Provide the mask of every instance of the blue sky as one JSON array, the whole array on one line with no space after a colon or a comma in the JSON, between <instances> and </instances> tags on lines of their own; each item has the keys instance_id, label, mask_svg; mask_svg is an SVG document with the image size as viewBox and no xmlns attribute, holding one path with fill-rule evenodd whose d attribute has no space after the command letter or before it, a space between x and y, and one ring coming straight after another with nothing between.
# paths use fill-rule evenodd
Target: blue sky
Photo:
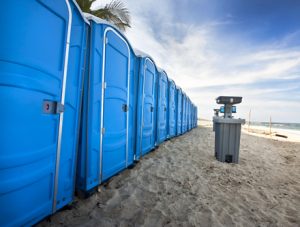
<instances>
[{"instance_id":1,"label":"blue sky","mask_svg":"<svg viewBox=\"0 0 300 227\"><path fill-rule=\"evenodd\" d=\"M220 95L236 95L243 96L243 103L238 106L238 112L237 116L247 118L250 108L252 112L252 120L263 121L268 121L271 115L274 121L285 122L300 122L300 0L294 0L159 0L124 0L132 15L132 28L125 32L133 46L149 54L155 59L158 66L165 69L170 77L175 80L176 84L183 88L199 108L199 117L210 119L213 114L213 108L216 108L215 98ZM105 4L106 0L98 0L94 6Z\"/></svg>"}]
</instances>

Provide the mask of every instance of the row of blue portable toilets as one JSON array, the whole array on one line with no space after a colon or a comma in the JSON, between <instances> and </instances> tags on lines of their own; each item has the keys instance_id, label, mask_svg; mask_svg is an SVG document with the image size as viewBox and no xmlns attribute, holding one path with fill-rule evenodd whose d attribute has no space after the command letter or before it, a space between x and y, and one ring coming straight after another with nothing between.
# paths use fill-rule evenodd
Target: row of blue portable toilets
<instances>
[{"instance_id":1,"label":"row of blue portable toilets","mask_svg":"<svg viewBox=\"0 0 300 227\"><path fill-rule=\"evenodd\" d=\"M14 0L2 2L0 10L0 110L0 226L9 226L32 225L73 201L74 189L81 192L88 192L117 173L129 166L167 139L184 133L197 126L197 109L183 91L168 78L166 72L158 68L151 57L134 50L124 35L113 26L102 20L87 14L83 15L76 3L71 0L55 0L21 1Z\"/></svg>"}]
</instances>

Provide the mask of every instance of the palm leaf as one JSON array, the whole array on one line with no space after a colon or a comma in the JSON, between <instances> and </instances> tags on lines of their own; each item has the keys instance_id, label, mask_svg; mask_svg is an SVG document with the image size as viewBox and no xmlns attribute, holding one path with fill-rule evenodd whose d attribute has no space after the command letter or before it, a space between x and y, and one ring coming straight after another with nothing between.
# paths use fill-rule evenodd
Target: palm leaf
<instances>
[{"instance_id":1,"label":"palm leaf","mask_svg":"<svg viewBox=\"0 0 300 227\"><path fill-rule=\"evenodd\" d=\"M111 3L105 6L105 9L109 10L109 11L121 20L126 24L130 24L130 14L128 10L124 5L123 3L117 0L113 0Z\"/></svg>"}]
</instances>

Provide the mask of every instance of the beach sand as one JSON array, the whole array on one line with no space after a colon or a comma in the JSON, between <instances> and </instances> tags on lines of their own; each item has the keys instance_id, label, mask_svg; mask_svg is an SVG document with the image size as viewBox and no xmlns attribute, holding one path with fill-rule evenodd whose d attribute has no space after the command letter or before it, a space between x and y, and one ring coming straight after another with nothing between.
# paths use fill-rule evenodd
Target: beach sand
<instances>
[{"instance_id":1,"label":"beach sand","mask_svg":"<svg viewBox=\"0 0 300 227\"><path fill-rule=\"evenodd\" d=\"M214 135L211 127L198 127L184 135L168 141L146 156L133 169L127 170L114 177L106 184L99 187L99 192L85 200L77 199L73 205L38 224L41 226L170 226L300 226L300 143L276 141L243 133L241 139L240 164L227 164L216 161L214 154Z\"/></svg>"}]
</instances>

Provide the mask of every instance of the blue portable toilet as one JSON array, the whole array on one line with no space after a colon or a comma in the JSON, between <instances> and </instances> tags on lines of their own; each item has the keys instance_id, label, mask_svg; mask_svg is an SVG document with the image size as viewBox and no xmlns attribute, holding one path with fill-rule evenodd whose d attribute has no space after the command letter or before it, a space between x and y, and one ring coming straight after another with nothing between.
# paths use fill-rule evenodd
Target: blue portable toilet
<instances>
[{"instance_id":1,"label":"blue portable toilet","mask_svg":"<svg viewBox=\"0 0 300 227\"><path fill-rule=\"evenodd\" d=\"M186 96L186 131L189 131L189 98L190 97Z\"/></svg>"},{"instance_id":2,"label":"blue portable toilet","mask_svg":"<svg viewBox=\"0 0 300 227\"><path fill-rule=\"evenodd\" d=\"M186 107L185 116L186 114L185 119L186 119L185 122L185 130L187 133L188 129L188 121L189 107L189 99L187 95L186 96Z\"/></svg>"},{"instance_id":3,"label":"blue portable toilet","mask_svg":"<svg viewBox=\"0 0 300 227\"><path fill-rule=\"evenodd\" d=\"M185 94L183 90L182 93L182 122L181 120L182 124L182 133L183 135L185 131L183 130L185 130L184 126L185 116Z\"/></svg>"},{"instance_id":4,"label":"blue portable toilet","mask_svg":"<svg viewBox=\"0 0 300 227\"><path fill-rule=\"evenodd\" d=\"M192 128L194 128L195 124L195 107L193 103L192 105Z\"/></svg>"},{"instance_id":5,"label":"blue portable toilet","mask_svg":"<svg viewBox=\"0 0 300 227\"><path fill-rule=\"evenodd\" d=\"M196 107L197 106L193 105L193 128L195 128L196 124Z\"/></svg>"},{"instance_id":6,"label":"blue portable toilet","mask_svg":"<svg viewBox=\"0 0 300 227\"><path fill-rule=\"evenodd\" d=\"M182 106L183 104L182 119L182 133L185 133L187 130L187 98L185 93L183 91L183 99Z\"/></svg>"},{"instance_id":7,"label":"blue portable toilet","mask_svg":"<svg viewBox=\"0 0 300 227\"><path fill-rule=\"evenodd\" d=\"M90 33L89 72L84 89L84 105L82 129L82 139L79 151L77 171L77 182L76 187L77 191L87 192L93 189L100 184L124 169L133 164L135 149L136 103L137 81L135 71L135 56L131 46L125 36L116 28L107 22L89 14L85 14L90 22Z\"/></svg>"},{"instance_id":8,"label":"blue portable toilet","mask_svg":"<svg viewBox=\"0 0 300 227\"><path fill-rule=\"evenodd\" d=\"M193 108L191 100L190 103L190 131L192 128L193 122L192 124L193 121L193 117L192 119L193 113Z\"/></svg>"},{"instance_id":9,"label":"blue portable toilet","mask_svg":"<svg viewBox=\"0 0 300 227\"><path fill-rule=\"evenodd\" d=\"M190 123L190 127L192 130L193 126L193 105L191 101L190 108L190 120L191 118Z\"/></svg>"},{"instance_id":10,"label":"blue portable toilet","mask_svg":"<svg viewBox=\"0 0 300 227\"><path fill-rule=\"evenodd\" d=\"M136 62L137 66L137 70L139 80L137 100L137 109L136 148L135 160L139 160L141 156L143 156L152 150L155 146L156 130L157 94L157 87L158 75L154 61L151 57L139 51L135 50L136 55L138 55Z\"/></svg>"},{"instance_id":11,"label":"blue portable toilet","mask_svg":"<svg viewBox=\"0 0 300 227\"><path fill-rule=\"evenodd\" d=\"M194 124L196 128L197 126L197 107L195 105L195 123Z\"/></svg>"},{"instance_id":12,"label":"blue portable toilet","mask_svg":"<svg viewBox=\"0 0 300 227\"><path fill-rule=\"evenodd\" d=\"M178 104L177 99L178 92L176 84L175 83L174 95L175 109L175 117L174 115L175 119L175 135L173 136L177 136L177 126L178 122L176 121L178 120L177 117L178 112L177 114L178 109L177 104Z\"/></svg>"},{"instance_id":13,"label":"blue portable toilet","mask_svg":"<svg viewBox=\"0 0 300 227\"><path fill-rule=\"evenodd\" d=\"M176 135L176 107L175 96L176 86L174 81L170 79L168 79L168 107L169 105L168 114L168 133L170 139Z\"/></svg>"},{"instance_id":14,"label":"blue portable toilet","mask_svg":"<svg viewBox=\"0 0 300 227\"><path fill-rule=\"evenodd\" d=\"M186 130L189 131L189 98L187 95L186 106Z\"/></svg>"},{"instance_id":15,"label":"blue portable toilet","mask_svg":"<svg viewBox=\"0 0 300 227\"><path fill-rule=\"evenodd\" d=\"M73 200L74 185L80 109L80 101L86 42L86 31L88 26L76 4L72 1L67 0L37 1L20 1L12 0L2 2L0 10L0 27L1 31L0 42L0 85L0 103L1 107L0 118L1 131L0 140L0 226L28 226L32 225L66 205Z\"/></svg>"},{"instance_id":16,"label":"blue portable toilet","mask_svg":"<svg viewBox=\"0 0 300 227\"><path fill-rule=\"evenodd\" d=\"M192 114L191 118L192 120L191 119L191 124L192 126L190 127L194 128L194 114L195 116L194 109L194 105L192 102L191 108L192 106L191 112L191 116Z\"/></svg>"},{"instance_id":17,"label":"blue portable toilet","mask_svg":"<svg viewBox=\"0 0 300 227\"><path fill-rule=\"evenodd\" d=\"M192 102L191 107L191 127L194 128L194 105Z\"/></svg>"},{"instance_id":18,"label":"blue portable toilet","mask_svg":"<svg viewBox=\"0 0 300 227\"><path fill-rule=\"evenodd\" d=\"M177 129L176 133L177 135L181 135L182 133L182 105L183 107L182 102L182 89L178 87L176 88L177 92L177 98L176 96L177 107L177 112L176 110L177 116L176 116L177 118Z\"/></svg>"},{"instance_id":19,"label":"blue portable toilet","mask_svg":"<svg viewBox=\"0 0 300 227\"><path fill-rule=\"evenodd\" d=\"M192 129L191 125L192 127L192 117L191 119L192 113L192 106L190 98L189 100L189 125L188 123L189 127L189 131L190 130Z\"/></svg>"},{"instance_id":20,"label":"blue portable toilet","mask_svg":"<svg viewBox=\"0 0 300 227\"><path fill-rule=\"evenodd\" d=\"M194 106L194 128L198 127L197 126L197 108L198 107Z\"/></svg>"},{"instance_id":21,"label":"blue portable toilet","mask_svg":"<svg viewBox=\"0 0 300 227\"><path fill-rule=\"evenodd\" d=\"M182 127L181 125L182 134L186 133L185 132L184 130L185 130L184 126L185 116L185 94L183 90L182 92L182 114L181 123Z\"/></svg>"},{"instance_id":22,"label":"blue portable toilet","mask_svg":"<svg viewBox=\"0 0 300 227\"><path fill-rule=\"evenodd\" d=\"M160 69L158 69L158 87L157 108L157 124L156 145L160 144L167 139L167 134L168 108L168 78L166 72Z\"/></svg>"},{"instance_id":23,"label":"blue portable toilet","mask_svg":"<svg viewBox=\"0 0 300 227\"><path fill-rule=\"evenodd\" d=\"M198 107L196 107L195 110L195 127L199 126L198 125Z\"/></svg>"},{"instance_id":24,"label":"blue portable toilet","mask_svg":"<svg viewBox=\"0 0 300 227\"><path fill-rule=\"evenodd\" d=\"M187 103L187 130L190 131L191 127L190 128L191 124L191 104L190 99L188 96Z\"/></svg>"},{"instance_id":25,"label":"blue portable toilet","mask_svg":"<svg viewBox=\"0 0 300 227\"><path fill-rule=\"evenodd\" d=\"M192 103L190 99L190 109L189 113L190 111L190 116L189 117L190 121L189 125L190 131L192 128Z\"/></svg>"}]
</instances>

